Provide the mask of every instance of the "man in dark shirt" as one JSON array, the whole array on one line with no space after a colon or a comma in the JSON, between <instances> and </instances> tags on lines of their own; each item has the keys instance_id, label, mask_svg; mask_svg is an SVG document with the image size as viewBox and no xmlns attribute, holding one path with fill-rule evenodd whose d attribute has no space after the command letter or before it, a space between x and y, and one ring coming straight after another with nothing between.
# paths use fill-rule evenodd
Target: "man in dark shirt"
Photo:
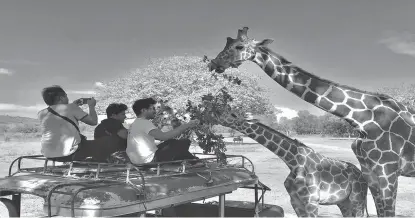
<instances>
[{"instance_id":1,"label":"man in dark shirt","mask_svg":"<svg viewBox=\"0 0 415 218\"><path fill-rule=\"evenodd\" d=\"M111 136L116 137L120 139L120 145L118 145L126 148L126 143L128 133L127 129L123 125L124 121L126 118L126 110L129 108L125 104L119 103L112 103L106 108L107 119L102 120L100 124L95 128L94 135L94 139Z\"/></svg>"}]
</instances>

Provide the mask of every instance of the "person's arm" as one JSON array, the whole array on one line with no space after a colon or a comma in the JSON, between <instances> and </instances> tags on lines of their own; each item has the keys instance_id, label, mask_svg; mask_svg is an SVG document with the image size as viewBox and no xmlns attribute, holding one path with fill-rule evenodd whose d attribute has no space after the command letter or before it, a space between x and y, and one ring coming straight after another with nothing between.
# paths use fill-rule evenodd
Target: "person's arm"
<instances>
[{"instance_id":1,"label":"person's arm","mask_svg":"<svg viewBox=\"0 0 415 218\"><path fill-rule=\"evenodd\" d=\"M80 120L86 124L93 126L97 125L98 121L98 119L97 114L95 109L96 101L94 98L91 98L91 99L87 101L87 103L89 107L89 114L86 115L88 116L85 116Z\"/></svg>"},{"instance_id":2,"label":"person's arm","mask_svg":"<svg viewBox=\"0 0 415 218\"><path fill-rule=\"evenodd\" d=\"M124 128L123 128L121 129L117 132L117 134L118 136L124 139L127 139L128 135L128 130Z\"/></svg>"},{"instance_id":3,"label":"person's arm","mask_svg":"<svg viewBox=\"0 0 415 218\"><path fill-rule=\"evenodd\" d=\"M157 140L165 141L176 137L183 133L183 132L189 128L193 127L199 124L199 121L197 120L193 120L188 123L186 123L170 131L166 132L164 132L157 128L150 131L149 134Z\"/></svg>"}]
</instances>

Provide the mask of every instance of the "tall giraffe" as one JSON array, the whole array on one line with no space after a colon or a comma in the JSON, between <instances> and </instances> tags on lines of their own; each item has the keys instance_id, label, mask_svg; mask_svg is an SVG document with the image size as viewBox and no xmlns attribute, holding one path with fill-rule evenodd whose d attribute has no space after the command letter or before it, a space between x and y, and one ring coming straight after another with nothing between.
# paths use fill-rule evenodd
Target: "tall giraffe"
<instances>
[{"instance_id":1,"label":"tall giraffe","mask_svg":"<svg viewBox=\"0 0 415 218\"><path fill-rule=\"evenodd\" d=\"M282 133L275 130L263 124L256 122L254 123L246 120L241 116L236 115L229 107L221 112L212 113L213 122L236 130L244 134L258 142L278 156L284 161L289 168L290 172L284 183L284 185L291 199L291 204L298 217L318 217L318 205L336 205L340 208L341 212L344 217L363 217L366 206L366 201L368 185L363 177L362 172L354 165L350 163L326 157L316 152L311 148L296 140L290 138Z\"/></svg>"},{"instance_id":2,"label":"tall giraffe","mask_svg":"<svg viewBox=\"0 0 415 218\"><path fill-rule=\"evenodd\" d=\"M228 37L225 48L209 63L210 71L214 70L220 74L230 67L238 67L242 62L249 60L255 63L264 70L266 74L283 87L302 99L332 114L344 119L358 130L359 136L352 144L352 149L358 160L375 202L378 216L395 216L395 208L399 176L415 177L415 111L405 106L391 97L381 94L368 92L344 85L339 84L312 74L293 64L267 47L274 40L270 39L259 41L246 37L248 28L239 29L236 40Z\"/></svg>"}]
</instances>

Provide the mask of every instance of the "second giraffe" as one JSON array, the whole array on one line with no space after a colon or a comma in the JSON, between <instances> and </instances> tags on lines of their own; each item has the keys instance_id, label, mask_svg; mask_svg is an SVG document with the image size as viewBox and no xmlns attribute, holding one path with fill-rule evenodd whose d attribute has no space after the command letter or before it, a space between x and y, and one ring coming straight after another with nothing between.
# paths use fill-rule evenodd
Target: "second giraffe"
<instances>
[{"instance_id":1,"label":"second giraffe","mask_svg":"<svg viewBox=\"0 0 415 218\"><path fill-rule=\"evenodd\" d=\"M356 166L351 163L346 162L326 157L316 152L311 148L296 140L294 140L283 134L261 123L247 121L243 117L231 111L230 107L221 112L211 113L216 123L236 130L244 134L258 142L277 155L284 161L290 170L290 173L286 179L284 185L291 199L291 204L298 217L318 217L318 205L336 205L340 208L341 212L344 217L363 217L367 204L366 200L367 196L368 185L364 179L362 173Z\"/></svg>"}]
</instances>

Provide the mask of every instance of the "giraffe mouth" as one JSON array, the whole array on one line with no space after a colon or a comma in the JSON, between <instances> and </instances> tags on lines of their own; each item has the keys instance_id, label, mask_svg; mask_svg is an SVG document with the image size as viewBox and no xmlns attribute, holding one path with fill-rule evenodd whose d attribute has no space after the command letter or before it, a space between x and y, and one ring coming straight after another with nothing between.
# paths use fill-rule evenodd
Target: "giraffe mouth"
<instances>
[{"instance_id":1,"label":"giraffe mouth","mask_svg":"<svg viewBox=\"0 0 415 218\"><path fill-rule=\"evenodd\" d=\"M222 73L224 72L226 68L225 68L221 66L213 60L211 60L211 62L207 65L209 66L209 70L210 72L214 70L217 73Z\"/></svg>"},{"instance_id":2,"label":"giraffe mouth","mask_svg":"<svg viewBox=\"0 0 415 218\"><path fill-rule=\"evenodd\" d=\"M233 68L238 68L242 63L242 61L238 61L229 65Z\"/></svg>"}]
</instances>

